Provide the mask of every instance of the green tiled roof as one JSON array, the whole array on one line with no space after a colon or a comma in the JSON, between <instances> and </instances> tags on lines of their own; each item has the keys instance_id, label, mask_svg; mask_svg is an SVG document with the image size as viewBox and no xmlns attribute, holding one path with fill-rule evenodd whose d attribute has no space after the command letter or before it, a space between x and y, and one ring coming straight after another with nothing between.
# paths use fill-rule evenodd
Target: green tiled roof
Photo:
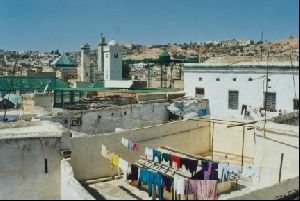
<instances>
[{"instance_id":1,"label":"green tiled roof","mask_svg":"<svg viewBox=\"0 0 300 201\"><path fill-rule=\"evenodd\" d=\"M54 78L47 78L27 77L13 77L13 83L11 87L11 85L12 77L0 77L0 90L10 90L8 89L17 90L44 90L47 84L49 84L48 88L49 90L53 90L57 88L70 88L70 86L66 83L61 80Z\"/></svg>"},{"instance_id":2,"label":"green tiled roof","mask_svg":"<svg viewBox=\"0 0 300 201\"><path fill-rule=\"evenodd\" d=\"M66 54L64 52L63 54L52 62L51 65L58 67L77 67L78 63L77 65L76 61Z\"/></svg>"},{"instance_id":3,"label":"green tiled roof","mask_svg":"<svg viewBox=\"0 0 300 201\"><path fill-rule=\"evenodd\" d=\"M97 82L93 83L87 86L87 88L104 88L104 82Z\"/></svg>"}]
</instances>

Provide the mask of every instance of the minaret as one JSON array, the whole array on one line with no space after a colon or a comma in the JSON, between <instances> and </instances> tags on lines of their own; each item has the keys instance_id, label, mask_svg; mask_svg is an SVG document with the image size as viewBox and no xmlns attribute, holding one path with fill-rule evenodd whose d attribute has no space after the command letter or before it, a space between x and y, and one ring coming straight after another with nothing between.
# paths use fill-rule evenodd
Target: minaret
<instances>
[{"instance_id":1,"label":"minaret","mask_svg":"<svg viewBox=\"0 0 300 201\"><path fill-rule=\"evenodd\" d=\"M80 81L86 82L90 82L92 81L91 79L90 64L91 66L90 59L90 45L87 43L86 43L82 46L81 47L81 64L79 70L80 68L79 76L80 74Z\"/></svg>"},{"instance_id":2,"label":"minaret","mask_svg":"<svg viewBox=\"0 0 300 201\"><path fill-rule=\"evenodd\" d=\"M105 36L104 38L103 33L101 33L100 40L98 46L98 69L97 69L99 73L103 76L104 70L104 49L103 51L104 46L108 45L105 42Z\"/></svg>"},{"instance_id":3,"label":"minaret","mask_svg":"<svg viewBox=\"0 0 300 201\"><path fill-rule=\"evenodd\" d=\"M107 46L105 46L103 50L104 54L104 80L122 80L122 55L123 49L121 45L118 45L116 41L114 40L113 40L109 42Z\"/></svg>"}]
</instances>

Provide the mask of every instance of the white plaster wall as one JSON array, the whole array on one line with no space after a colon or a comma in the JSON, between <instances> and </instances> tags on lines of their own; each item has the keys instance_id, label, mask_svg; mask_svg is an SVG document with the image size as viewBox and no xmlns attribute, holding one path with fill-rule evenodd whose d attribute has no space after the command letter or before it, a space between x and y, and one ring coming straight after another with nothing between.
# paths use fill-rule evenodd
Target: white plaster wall
<instances>
[{"instance_id":1,"label":"white plaster wall","mask_svg":"<svg viewBox=\"0 0 300 201\"><path fill-rule=\"evenodd\" d=\"M168 102L164 103L151 103L128 105L120 107L104 108L96 112L89 112L83 115L82 121L82 125L79 129L80 132L84 132L92 134L95 133L103 133L114 132L116 128L130 129L137 128L159 124L167 122L169 117L168 110L165 108L170 104ZM101 119L97 119L100 114Z\"/></svg>"},{"instance_id":2,"label":"white plaster wall","mask_svg":"<svg viewBox=\"0 0 300 201\"><path fill-rule=\"evenodd\" d=\"M195 87L205 88L205 98L209 99L210 107L210 114L214 116L235 117L242 117L241 110L242 105L245 104L257 109L263 107L264 99L263 92L264 80L265 71L239 72L235 72L231 70L206 70L201 68L192 70L187 67L184 72L184 90L187 96L195 97ZM295 92L293 82L293 77L292 73L280 73L270 72L269 92L276 92L276 110L287 110L288 113L293 111L293 99L295 96ZM239 90L239 106L238 110L232 110L228 109L228 90ZM296 85L297 97L299 97L299 71L294 72ZM258 113L251 112L251 116L255 119L259 117ZM279 112L273 112L267 115L276 116ZM248 78L253 78L253 81L248 81ZM202 81L199 81L199 77L202 77ZM216 78L220 78L220 81L216 81ZM238 80L233 81L233 77Z\"/></svg>"},{"instance_id":3,"label":"white plaster wall","mask_svg":"<svg viewBox=\"0 0 300 201\"><path fill-rule=\"evenodd\" d=\"M258 188L269 186L278 183L279 179L279 172L281 157L281 153L284 153L284 156L282 166L282 172L281 181L293 178L299 176L299 127L279 124L269 122L266 127L267 129L265 134L266 138L263 137L263 130L257 130L257 141L256 148L254 166L259 167L260 173L260 178L254 179L254 186ZM261 129L264 127L260 124L259 128Z\"/></svg>"},{"instance_id":4,"label":"white plaster wall","mask_svg":"<svg viewBox=\"0 0 300 201\"><path fill-rule=\"evenodd\" d=\"M237 161L241 162L242 153L243 135L243 126L240 126L228 128L226 127L230 124L219 124L215 123L214 128L213 135L213 139L214 145L213 147L215 152L229 156ZM246 158L254 160L255 150L254 130L249 130L245 129L244 148L243 155L246 162ZM212 127L211 130L213 130Z\"/></svg>"},{"instance_id":5,"label":"white plaster wall","mask_svg":"<svg viewBox=\"0 0 300 201\"><path fill-rule=\"evenodd\" d=\"M86 190L74 177L73 171L71 165L70 165L68 160L64 159L61 162L61 200L95 200Z\"/></svg>"},{"instance_id":6,"label":"white plaster wall","mask_svg":"<svg viewBox=\"0 0 300 201\"><path fill-rule=\"evenodd\" d=\"M61 158L60 151L60 138L51 138L46 138L9 139L4 139L0 140L0 199L60 199L60 162ZM48 173L45 173L45 164L44 160L46 157L48 161Z\"/></svg>"},{"instance_id":7,"label":"white plaster wall","mask_svg":"<svg viewBox=\"0 0 300 201\"><path fill-rule=\"evenodd\" d=\"M115 174L116 170L111 167L110 161L102 157L101 152L102 144L106 145L108 150L112 151L120 155L124 159L131 163L135 162L139 159L140 155L144 155L144 150L146 146L154 148L161 146L169 146L189 154L205 154L209 152L210 144L210 127L208 122L198 122L189 120L191 121L184 121L172 122L167 124L159 125L138 129L118 133L114 133L102 135L97 135L85 137L75 137L71 139L72 147L71 163L75 176L79 181L111 176ZM133 141L140 143L139 152L137 153L131 150L129 150L121 144L121 138L124 137ZM199 128L198 125L202 125Z\"/></svg>"},{"instance_id":8,"label":"white plaster wall","mask_svg":"<svg viewBox=\"0 0 300 201\"><path fill-rule=\"evenodd\" d=\"M115 46L111 46L109 45L104 47L104 80L122 80L122 47L117 45ZM118 54L118 58L114 58L114 54Z\"/></svg>"},{"instance_id":9,"label":"white plaster wall","mask_svg":"<svg viewBox=\"0 0 300 201\"><path fill-rule=\"evenodd\" d=\"M134 81L128 80L106 80L104 83L105 88L130 88L132 86L133 82Z\"/></svg>"}]
</instances>

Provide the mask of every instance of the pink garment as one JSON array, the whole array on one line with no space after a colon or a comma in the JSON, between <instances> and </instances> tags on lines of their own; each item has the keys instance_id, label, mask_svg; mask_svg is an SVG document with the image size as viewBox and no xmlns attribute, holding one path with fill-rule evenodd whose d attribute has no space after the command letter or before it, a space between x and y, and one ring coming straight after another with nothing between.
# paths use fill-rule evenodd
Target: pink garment
<instances>
[{"instance_id":1,"label":"pink garment","mask_svg":"<svg viewBox=\"0 0 300 201\"><path fill-rule=\"evenodd\" d=\"M191 194L193 195L193 199L196 200L216 200L218 199L217 190L217 181L215 180L185 180L184 183L184 193L186 196L186 200L188 200L188 195Z\"/></svg>"},{"instance_id":2,"label":"pink garment","mask_svg":"<svg viewBox=\"0 0 300 201\"><path fill-rule=\"evenodd\" d=\"M133 150L137 152L138 152L139 146L139 144L138 143L134 143L133 146Z\"/></svg>"},{"instance_id":3,"label":"pink garment","mask_svg":"<svg viewBox=\"0 0 300 201\"><path fill-rule=\"evenodd\" d=\"M184 181L184 193L186 196L186 200L188 200L188 196L189 194L193 194L193 198L194 200L198 200L197 197L197 188L198 188L197 184L198 180L188 180L188 179Z\"/></svg>"},{"instance_id":4,"label":"pink garment","mask_svg":"<svg viewBox=\"0 0 300 201\"><path fill-rule=\"evenodd\" d=\"M197 199L200 200L216 200L218 199L217 190L217 181L215 180L198 180L197 183Z\"/></svg>"}]
</instances>

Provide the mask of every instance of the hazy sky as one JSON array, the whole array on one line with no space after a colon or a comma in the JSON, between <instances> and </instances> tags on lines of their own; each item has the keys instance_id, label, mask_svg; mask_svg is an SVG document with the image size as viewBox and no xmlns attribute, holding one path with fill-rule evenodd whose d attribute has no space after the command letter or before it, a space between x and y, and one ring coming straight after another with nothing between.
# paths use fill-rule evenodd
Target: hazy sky
<instances>
[{"instance_id":1,"label":"hazy sky","mask_svg":"<svg viewBox=\"0 0 300 201\"><path fill-rule=\"evenodd\" d=\"M58 49L62 51L68 51L79 50L83 43L87 42L95 49L99 39L100 32L104 32L107 40L117 39L119 43L152 44L163 44L177 42L181 43L193 41L194 42L221 39L250 39L258 41L263 30L265 40L275 40L285 38L289 35L299 36L299 4L298 0L0 0L0 49L13 50L51 50Z\"/></svg>"}]
</instances>

